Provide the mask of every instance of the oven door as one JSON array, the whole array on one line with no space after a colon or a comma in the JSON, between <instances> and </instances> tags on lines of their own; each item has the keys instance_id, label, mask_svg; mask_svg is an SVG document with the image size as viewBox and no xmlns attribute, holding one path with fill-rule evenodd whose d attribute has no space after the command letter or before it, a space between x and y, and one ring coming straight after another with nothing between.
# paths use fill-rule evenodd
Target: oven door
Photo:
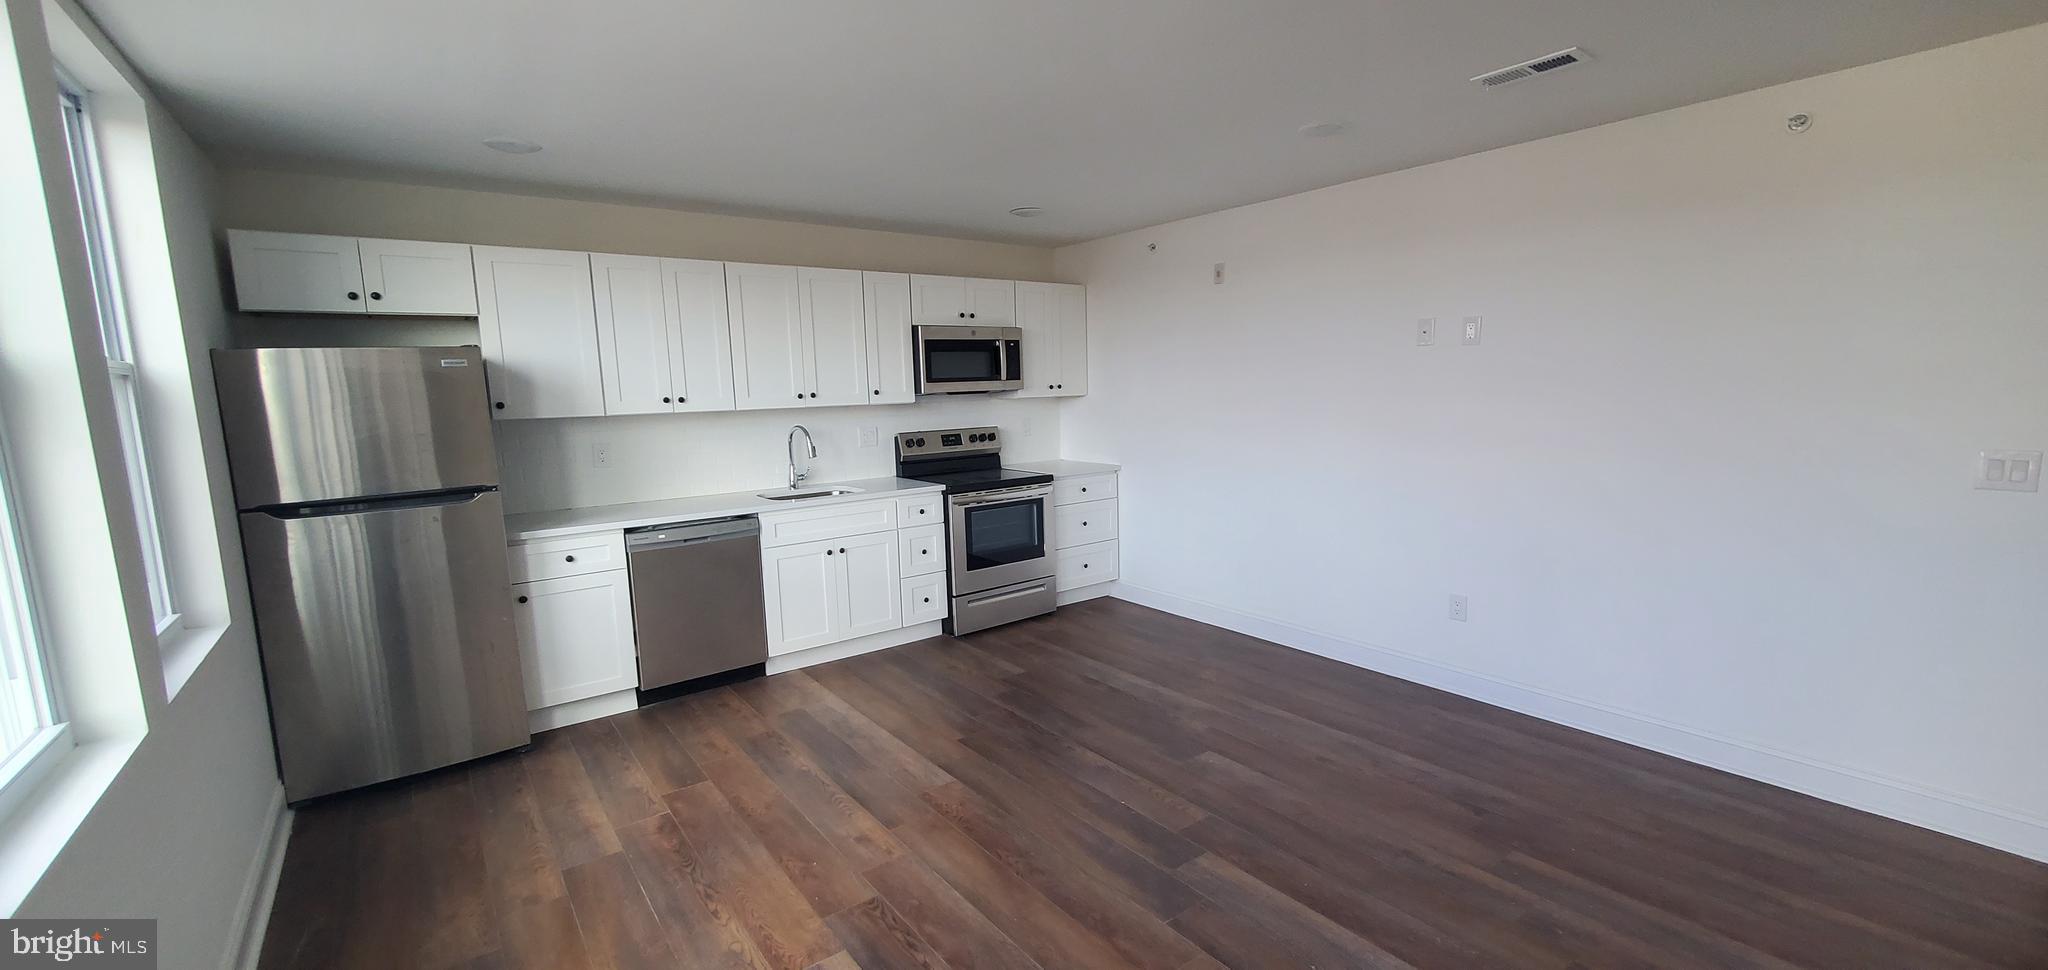
<instances>
[{"instance_id":1,"label":"oven door","mask_svg":"<svg viewBox=\"0 0 2048 970\"><path fill-rule=\"evenodd\" d=\"M1011 489L954 496L949 501L948 522L952 595L959 596L1051 576L1055 568L1050 553L1053 547L1052 520L1048 513L1051 485L1033 485Z\"/></svg>"},{"instance_id":2,"label":"oven door","mask_svg":"<svg viewBox=\"0 0 2048 970\"><path fill-rule=\"evenodd\" d=\"M1021 389L1021 328L1003 328L937 326L916 327L915 356L918 394L974 393Z\"/></svg>"}]
</instances>

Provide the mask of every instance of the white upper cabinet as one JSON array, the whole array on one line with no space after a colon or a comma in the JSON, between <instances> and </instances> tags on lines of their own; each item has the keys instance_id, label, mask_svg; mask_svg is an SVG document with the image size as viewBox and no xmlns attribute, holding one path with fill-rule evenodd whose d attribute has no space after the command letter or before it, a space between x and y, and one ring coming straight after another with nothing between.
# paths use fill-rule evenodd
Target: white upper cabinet
<instances>
[{"instance_id":1,"label":"white upper cabinet","mask_svg":"<svg viewBox=\"0 0 2048 970\"><path fill-rule=\"evenodd\" d=\"M1018 397L1055 397L1083 395L1087 392L1086 321L1085 290L1080 285L1022 282L1015 284L1016 325L1023 330L1023 389L1013 393Z\"/></svg>"},{"instance_id":2,"label":"white upper cabinet","mask_svg":"<svg viewBox=\"0 0 2048 970\"><path fill-rule=\"evenodd\" d=\"M866 298L867 366L870 387L869 404L901 404L914 402L914 379L912 371L912 340L909 277L903 274L868 272L862 274Z\"/></svg>"},{"instance_id":3,"label":"white upper cabinet","mask_svg":"<svg viewBox=\"0 0 2048 970\"><path fill-rule=\"evenodd\" d=\"M660 259L651 257L590 254L590 269L606 414L666 413L674 410L668 320Z\"/></svg>"},{"instance_id":4,"label":"white upper cabinet","mask_svg":"<svg viewBox=\"0 0 2048 970\"><path fill-rule=\"evenodd\" d=\"M239 309L248 312L342 313L356 314L470 316L478 314L470 245L462 244L229 230L229 245Z\"/></svg>"},{"instance_id":5,"label":"white upper cabinet","mask_svg":"<svg viewBox=\"0 0 2048 970\"><path fill-rule=\"evenodd\" d=\"M913 275L909 277L913 325L966 325L966 314L968 309L967 280L956 277Z\"/></svg>"},{"instance_id":6,"label":"white upper cabinet","mask_svg":"<svg viewBox=\"0 0 2048 970\"><path fill-rule=\"evenodd\" d=\"M592 416L605 414L605 394L594 308L590 255L581 252L475 247L474 258L481 344L488 370L494 418L526 418Z\"/></svg>"},{"instance_id":7,"label":"white upper cabinet","mask_svg":"<svg viewBox=\"0 0 2048 970\"><path fill-rule=\"evenodd\" d=\"M358 245L366 306L370 314L468 316L477 315L477 302L472 263L472 247L463 244L377 239L358 239Z\"/></svg>"},{"instance_id":8,"label":"white upper cabinet","mask_svg":"<svg viewBox=\"0 0 2048 970\"><path fill-rule=\"evenodd\" d=\"M793 267L727 263L725 269L736 406L740 409L796 407L806 402L810 393L799 295L798 270Z\"/></svg>"},{"instance_id":9,"label":"white upper cabinet","mask_svg":"<svg viewBox=\"0 0 2048 970\"><path fill-rule=\"evenodd\" d=\"M668 319L669 363L675 412L729 410L734 407L733 362L728 324L727 287L724 264L716 261L661 259Z\"/></svg>"},{"instance_id":10,"label":"white upper cabinet","mask_svg":"<svg viewBox=\"0 0 2048 970\"><path fill-rule=\"evenodd\" d=\"M367 313L358 241L353 237L229 230L228 237L238 308L249 312Z\"/></svg>"},{"instance_id":11,"label":"white upper cabinet","mask_svg":"<svg viewBox=\"0 0 2048 970\"><path fill-rule=\"evenodd\" d=\"M839 406L863 404L872 396L867 367L867 341L863 279L859 271L805 268L798 270L801 296L801 309L811 378L807 406Z\"/></svg>"},{"instance_id":12,"label":"white upper cabinet","mask_svg":"<svg viewBox=\"0 0 2048 970\"><path fill-rule=\"evenodd\" d=\"M1005 280L969 279L966 282L968 325L986 327L1008 327L1016 325L1016 282Z\"/></svg>"}]
</instances>

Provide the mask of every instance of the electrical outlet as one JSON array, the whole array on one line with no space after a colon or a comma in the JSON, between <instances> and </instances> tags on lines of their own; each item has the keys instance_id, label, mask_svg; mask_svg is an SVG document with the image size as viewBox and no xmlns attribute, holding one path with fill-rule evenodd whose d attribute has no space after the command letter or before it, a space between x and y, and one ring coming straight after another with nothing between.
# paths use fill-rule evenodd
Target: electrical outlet
<instances>
[{"instance_id":1,"label":"electrical outlet","mask_svg":"<svg viewBox=\"0 0 2048 970\"><path fill-rule=\"evenodd\" d=\"M1018 436L1029 436L1033 434L1034 424L1032 418L1028 415L1021 416L1017 423L1017 432Z\"/></svg>"},{"instance_id":2,"label":"electrical outlet","mask_svg":"<svg viewBox=\"0 0 2048 970\"><path fill-rule=\"evenodd\" d=\"M859 431L859 443L861 448L870 448L878 446L879 439L878 428L874 426L862 426Z\"/></svg>"},{"instance_id":3,"label":"electrical outlet","mask_svg":"<svg viewBox=\"0 0 2048 970\"><path fill-rule=\"evenodd\" d=\"M1482 316L1468 316L1463 318L1463 330L1460 342L1465 345L1480 345L1483 320Z\"/></svg>"},{"instance_id":4,"label":"electrical outlet","mask_svg":"<svg viewBox=\"0 0 2048 970\"><path fill-rule=\"evenodd\" d=\"M1978 489L2038 492L2044 452L2018 450L1988 450L1979 453L1974 487Z\"/></svg>"},{"instance_id":5,"label":"electrical outlet","mask_svg":"<svg viewBox=\"0 0 2048 970\"><path fill-rule=\"evenodd\" d=\"M1449 605L1448 616L1452 621L1466 622L1469 618L1469 609L1467 597L1461 594L1451 594L1449 598Z\"/></svg>"},{"instance_id":6,"label":"electrical outlet","mask_svg":"<svg viewBox=\"0 0 2048 970\"><path fill-rule=\"evenodd\" d=\"M592 445L592 465L596 468L606 468L611 465L612 455L610 446L608 442L597 442Z\"/></svg>"},{"instance_id":7,"label":"electrical outlet","mask_svg":"<svg viewBox=\"0 0 2048 970\"><path fill-rule=\"evenodd\" d=\"M1225 264L1220 262L1213 265L1213 284L1219 285L1225 282Z\"/></svg>"},{"instance_id":8,"label":"electrical outlet","mask_svg":"<svg viewBox=\"0 0 2048 970\"><path fill-rule=\"evenodd\" d=\"M1416 340L1417 346L1434 346L1437 326L1437 318L1422 318L1417 321Z\"/></svg>"}]
</instances>

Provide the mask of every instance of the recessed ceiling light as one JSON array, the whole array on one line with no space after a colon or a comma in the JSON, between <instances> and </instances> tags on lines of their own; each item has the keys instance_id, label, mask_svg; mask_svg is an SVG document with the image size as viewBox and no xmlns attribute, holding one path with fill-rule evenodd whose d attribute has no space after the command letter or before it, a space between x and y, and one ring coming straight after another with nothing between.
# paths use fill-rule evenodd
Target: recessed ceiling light
<instances>
[{"instance_id":1,"label":"recessed ceiling light","mask_svg":"<svg viewBox=\"0 0 2048 970\"><path fill-rule=\"evenodd\" d=\"M542 150L542 145L522 140L505 137L492 137L484 140L483 144L487 147L500 152L517 155L533 154Z\"/></svg>"},{"instance_id":2,"label":"recessed ceiling light","mask_svg":"<svg viewBox=\"0 0 2048 970\"><path fill-rule=\"evenodd\" d=\"M1307 124L1300 128L1299 132L1302 136L1314 138L1329 137L1342 132L1345 128L1344 124L1332 122Z\"/></svg>"},{"instance_id":3,"label":"recessed ceiling light","mask_svg":"<svg viewBox=\"0 0 2048 970\"><path fill-rule=\"evenodd\" d=\"M1011 215L1022 218L1032 218L1040 215L1044 211L1041 207L1035 206L1020 206L1008 210Z\"/></svg>"}]
</instances>

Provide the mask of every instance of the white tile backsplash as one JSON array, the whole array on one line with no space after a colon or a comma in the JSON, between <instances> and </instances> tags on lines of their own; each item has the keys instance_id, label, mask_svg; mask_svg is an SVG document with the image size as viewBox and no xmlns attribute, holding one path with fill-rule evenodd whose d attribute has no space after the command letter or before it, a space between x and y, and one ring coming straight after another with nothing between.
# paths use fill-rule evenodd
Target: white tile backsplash
<instances>
[{"instance_id":1,"label":"white tile backsplash","mask_svg":"<svg viewBox=\"0 0 2048 970\"><path fill-rule=\"evenodd\" d=\"M886 476L894 473L893 435L899 432L973 426L995 426L1001 429L1006 460L1059 458L1060 400L1012 400L964 394L922 399L907 405L504 421L494 423L508 513L530 512L783 486L786 478L786 439L793 424L804 424L816 439L819 456L810 463L810 480L820 482ZM875 427L877 445L861 448L861 428ZM601 443L609 457L604 468L595 465L595 451Z\"/></svg>"}]
</instances>

